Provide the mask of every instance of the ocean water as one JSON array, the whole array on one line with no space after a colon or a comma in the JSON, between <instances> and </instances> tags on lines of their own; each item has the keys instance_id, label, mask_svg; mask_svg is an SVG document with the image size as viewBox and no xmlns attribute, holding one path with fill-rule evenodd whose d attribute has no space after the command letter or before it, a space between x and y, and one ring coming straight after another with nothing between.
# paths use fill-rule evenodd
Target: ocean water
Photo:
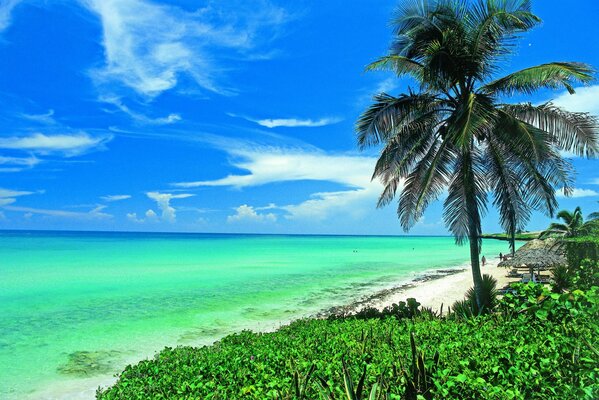
<instances>
[{"instance_id":1,"label":"ocean water","mask_svg":"<svg viewBox=\"0 0 599 400\"><path fill-rule=\"evenodd\" d=\"M229 333L245 329L272 329L296 318L308 316L333 306L345 304L378 290L404 282L433 269L464 265L469 259L468 247L457 247L450 237L294 236L125 233L38 232L0 232L0 399L45 398L93 398L95 387L111 382L113 376L128 364L153 355L165 346L208 344ZM483 253L489 258L507 250L506 241L484 241Z\"/></svg>"}]
</instances>

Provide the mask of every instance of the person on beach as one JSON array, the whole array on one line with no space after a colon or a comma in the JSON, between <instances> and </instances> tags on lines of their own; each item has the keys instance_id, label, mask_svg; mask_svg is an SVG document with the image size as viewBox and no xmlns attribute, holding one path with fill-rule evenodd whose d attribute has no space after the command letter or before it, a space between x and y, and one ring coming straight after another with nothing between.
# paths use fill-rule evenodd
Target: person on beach
<instances>
[{"instance_id":1,"label":"person on beach","mask_svg":"<svg viewBox=\"0 0 599 400\"><path fill-rule=\"evenodd\" d=\"M499 256L500 261L503 261L503 255L500 251Z\"/></svg>"},{"instance_id":2,"label":"person on beach","mask_svg":"<svg viewBox=\"0 0 599 400\"><path fill-rule=\"evenodd\" d=\"M482 266L484 267L486 263L486 259L485 256L482 256L481 262L482 260Z\"/></svg>"}]
</instances>

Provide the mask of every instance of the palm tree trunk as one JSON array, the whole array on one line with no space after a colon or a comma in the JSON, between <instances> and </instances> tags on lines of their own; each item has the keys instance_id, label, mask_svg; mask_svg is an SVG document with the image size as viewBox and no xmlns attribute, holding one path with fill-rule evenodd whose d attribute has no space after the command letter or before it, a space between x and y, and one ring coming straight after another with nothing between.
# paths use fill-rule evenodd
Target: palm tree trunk
<instances>
[{"instance_id":1,"label":"palm tree trunk","mask_svg":"<svg viewBox=\"0 0 599 400\"><path fill-rule=\"evenodd\" d=\"M511 255L514 256L515 254L515 233L513 230L511 233L510 231L510 236L509 243Z\"/></svg>"},{"instance_id":2,"label":"palm tree trunk","mask_svg":"<svg viewBox=\"0 0 599 400\"><path fill-rule=\"evenodd\" d=\"M471 267L474 285L474 289L476 296L477 309L481 311L482 305L482 300L483 296L482 291L482 277L480 268L479 257L480 252L479 239L476 235L470 235L469 239L470 251L471 263ZM470 230L472 232L476 232L476 228L471 225Z\"/></svg>"},{"instance_id":3,"label":"palm tree trunk","mask_svg":"<svg viewBox=\"0 0 599 400\"><path fill-rule=\"evenodd\" d=\"M464 178L466 202L468 211L468 233L470 249L471 263L471 268L473 277L474 289L476 297L477 309L479 312L483 307L482 279L479 261L481 238L480 240L481 226L480 215L476 198L475 189L475 175L472 166L472 157L470 153L464 158L468 163L464 169L465 174Z\"/></svg>"}]
</instances>

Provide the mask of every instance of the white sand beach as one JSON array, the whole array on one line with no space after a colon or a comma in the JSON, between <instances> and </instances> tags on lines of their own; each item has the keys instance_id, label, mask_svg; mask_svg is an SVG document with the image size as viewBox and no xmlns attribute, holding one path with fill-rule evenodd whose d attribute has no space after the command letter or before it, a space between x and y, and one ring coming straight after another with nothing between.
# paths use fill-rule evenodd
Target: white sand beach
<instances>
[{"instance_id":1,"label":"white sand beach","mask_svg":"<svg viewBox=\"0 0 599 400\"><path fill-rule=\"evenodd\" d=\"M443 303L444 310L458 300L462 300L466 291L473 286L472 275L469 264L465 270L456 274L446 276L441 278L418 283L414 286L392 294L386 297L374 300L371 305L378 308L383 308L399 302L404 301L408 298L414 298L421 303L422 307L430 307L434 310L439 310ZM481 267L482 273L493 276L498 281L497 288L499 289L518 279L506 277L508 271L504 268L497 267L500 258L494 258L489 260L484 267Z\"/></svg>"}]
</instances>

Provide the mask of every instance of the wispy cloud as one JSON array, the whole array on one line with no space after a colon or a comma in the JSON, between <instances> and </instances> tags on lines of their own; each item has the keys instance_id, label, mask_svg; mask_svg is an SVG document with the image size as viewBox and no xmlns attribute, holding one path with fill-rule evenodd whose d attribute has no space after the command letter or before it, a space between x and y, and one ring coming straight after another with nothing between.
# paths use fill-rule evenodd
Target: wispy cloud
<instances>
[{"instance_id":1,"label":"wispy cloud","mask_svg":"<svg viewBox=\"0 0 599 400\"><path fill-rule=\"evenodd\" d=\"M188 198L194 196L194 194L183 193L177 194L168 193L152 192L147 192L146 195L152 200L156 201L158 208L162 211L161 219L164 221L173 223L176 219L176 209L170 205L170 201L174 199L181 199ZM148 212L152 211L151 212L155 214L153 210L148 210L145 217L149 217Z\"/></svg>"},{"instance_id":2,"label":"wispy cloud","mask_svg":"<svg viewBox=\"0 0 599 400\"><path fill-rule=\"evenodd\" d=\"M81 0L90 10L99 16L103 29L103 42L106 60L104 67L93 72L93 76L99 84L118 82L144 96L153 97L176 86L182 74L189 77L205 90L226 94L232 91L220 82L224 69L218 61L238 54L246 56L260 44L276 36L276 29L287 21L289 16L286 11L265 1L248 3L241 1L223 2L209 1L205 7L193 12L188 12L175 6L161 5L146 0Z\"/></svg>"},{"instance_id":3,"label":"wispy cloud","mask_svg":"<svg viewBox=\"0 0 599 400\"><path fill-rule=\"evenodd\" d=\"M242 205L234 209L236 214L230 215L226 218L228 223L248 222L274 222L277 220L277 216L273 213L258 213L257 210L266 208L255 208L251 206L247 205ZM269 209L272 207L268 207Z\"/></svg>"},{"instance_id":4,"label":"wispy cloud","mask_svg":"<svg viewBox=\"0 0 599 400\"><path fill-rule=\"evenodd\" d=\"M111 96L113 97L101 97L100 100L101 101L114 105L117 109L127 114L135 121L141 124L160 125L165 125L172 124L178 122L182 119L180 115L176 113L172 113L165 117L158 117L154 118L138 112L133 111L127 106L117 97Z\"/></svg>"},{"instance_id":5,"label":"wispy cloud","mask_svg":"<svg viewBox=\"0 0 599 400\"><path fill-rule=\"evenodd\" d=\"M0 32L6 29L11 23L12 11L18 4L22 2L22 0L3 0L0 4Z\"/></svg>"},{"instance_id":6,"label":"wispy cloud","mask_svg":"<svg viewBox=\"0 0 599 400\"><path fill-rule=\"evenodd\" d=\"M37 193L35 192L27 191L23 191L7 189L0 188L0 206L5 206L11 204L15 202L17 197L31 195Z\"/></svg>"},{"instance_id":7,"label":"wispy cloud","mask_svg":"<svg viewBox=\"0 0 599 400\"><path fill-rule=\"evenodd\" d=\"M105 195L107 196L102 196L101 199L108 202L112 202L126 200L131 198L131 195Z\"/></svg>"},{"instance_id":8,"label":"wispy cloud","mask_svg":"<svg viewBox=\"0 0 599 400\"><path fill-rule=\"evenodd\" d=\"M361 90L357 100L357 106L361 108L364 107L372 102L373 96L383 93L385 93L393 95L392 91L393 92L399 88L399 80L394 76L390 76L379 81L372 86Z\"/></svg>"},{"instance_id":9,"label":"wispy cloud","mask_svg":"<svg viewBox=\"0 0 599 400\"><path fill-rule=\"evenodd\" d=\"M570 196L565 196L563 190L561 189L557 191L557 197L564 198L573 198L592 197L599 196L599 192L596 191L591 189L575 188L574 187Z\"/></svg>"},{"instance_id":10,"label":"wispy cloud","mask_svg":"<svg viewBox=\"0 0 599 400\"><path fill-rule=\"evenodd\" d=\"M23 170L28 169L33 167L41 162L38 158L32 155L28 157L16 157L0 156L0 172L18 172Z\"/></svg>"},{"instance_id":11,"label":"wispy cloud","mask_svg":"<svg viewBox=\"0 0 599 400\"><path fill-rule=\"evenodd\" d=\"M255 123L261 126L269 128L284 127L320 127L335 124L340 122L344 119L336 117L328 117L317 119L280 118L270 119L257 119L245 116L241 116L231 113L227 115L234 117L239 117Z\"/></svg>"},{"instance_id":12,"label":"wispy cloud","mask_svg":"<svg viewBox=\"0 0 599 400\"><path fill-rule=\"evenodd\" d=\"M315 149L285 148L250 146L234 149L225 149L232 157L231 165L236 168L248 171L246 175L232 175L216 180L174 183L176 187L189 188L207 186L228 186L240 188L264 185L279 182L308 181L323 181L337 183L347 186L347 190L314 193L306 200L297 204L283 205L277 208L287 211L285 217L289 219L324 219L335 213L344 213L351 216L357 216L374 207L376 199L382 187L378 182L372 182L370 178L376 159L371 157L343 154L331 154Z\"/></svg>"},{"instance_id":13,"label":"wispy cloud","mask_svg":"<svg viewBox=\"0 0 599 400\"><path fill-rule=\"evenodd\" d=\"M21 116L22 117L27 120L37 122L41 124L48 125L52 125L56 124L56 121L53 116L54 116L54 110L50 109L47 113L37 114L32 114L22 113Z\"/></svg>"},{"instance_id":14,"label":"wispy cloud","mask_svg":"<svg viewBox=\"0 0 599 400\"><path fill-rule=\"evenodd\" d=\"M95 137L83 132L71 134L58 134L48 135L41 133L36 133L26 136L17 136L0 138L0 148L5 149L18 150L30 152L38 154L46 154L59 153L68 157L82 154L94 149L98 149L103 148L103 145L112 139L112 136Z\"/></svg>"},{"instance_id":15,"label":"wispy cloud","mask_svg":"<svg viewBox=\"0 0 599 400\"><path fill-rule=\"evenodd\" d=\"M225 150L235 158L230 162L236 168L250 171L244 175L230 175L220 179L205 181L183 182L173 183L175 187L188 188L207 186L232 186L237 188L262 185L277 182L309 180L326 181L345 184L349 186L362 187L370 182L371 171L376 160L372 157L338 154L328 154L322 151L310 149L263 147L258 146Z\"/></svg>"},{"instance_id":16,"label":"wispy cloud","mask_svg":"<svg viewBox=\"0 0 599 400\"><path fill-rule=\"evenodd\" d=\"M13 206L7 206L3 208L9 211L22 212L26 213L43 215L52 217L76 219L88 220L93 219L108 219L114 217L111 215L101 211L107 207L104 205L98 205L88 212L80 212L60 210L47 209Z\"/></svg>"}]
</instances>

